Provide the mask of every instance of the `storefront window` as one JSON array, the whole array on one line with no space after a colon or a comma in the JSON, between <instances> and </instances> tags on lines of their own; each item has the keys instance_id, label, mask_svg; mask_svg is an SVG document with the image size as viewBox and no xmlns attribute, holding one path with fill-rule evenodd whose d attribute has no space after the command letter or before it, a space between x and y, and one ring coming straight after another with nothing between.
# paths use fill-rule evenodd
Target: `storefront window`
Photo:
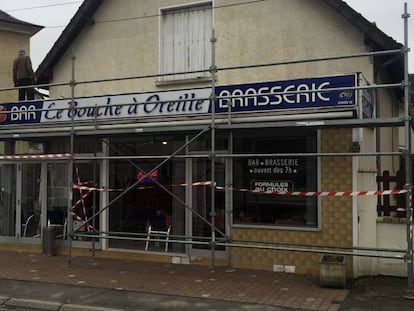
<instances>
[{"instance_id":1,"label":"storefront window","mask_svg":"<svg viewBox=\"0 0 414 311\"><path fill-rule=\"evenodd\" d=\"M12 164L2 164L0 167L0 232L0 236L15 236L15 228L16 206L16 165Z\"/></svg>"},{"instance_id":2,"label":"storefront window","mask_svg":"<svg viewBox=\"0 0 414 311\"><path fill-rule=\"evenodd\" d=\"M99 193L95 191L90 191L77 189L73 189L73 211L76 215L73 220L73 227L78 233L91 232L96 232L100 230L99 221L99 217L98 213L100 204L99 203ZM100 174L99 167L99 163L96 161L83 161L79 162L75 162L74 165L73 177L74 183L83 185L87 187L99 187ZM85 237L79 237L78 240L85 240ZM83 222L88 219L88 223L86 226Z\"/></svg>"},{"instance_id":3,"label":"storefront window","mask_svg":"<svg viewBox=\"0 0 414 311\"><path fill-rule=\"evenodd\" d=\"M255 135L243 132L235 134L234 143L234 154L250 154L252 156L235 158L233 175L234 179L234 224L274 225L285 226L317 226L317 198L313 197L293 196L288 196L281 194L274 194L254 193L253 190L277 192L306 191L317 191L317 161L315 156L303 156L304 153L316 153L316 131L298 132L294 134L284 133L277 129L277 135L267 131L255 131Z\"/></svg>"},{"instance_id":4,"label":"storefront window","mask_svg":"<svg viewBox=\"0 0 414 311\"><path fill-rule=\"evenodd\" d=\"M41 163L23 163L21 166L22 177L21 196L21 220L22 228L21 237L40 237L40 226L41 204Z\"/></svg>"},{"instance_id":5,"label":"storefront window","mask_svg":"<svg viewBox=\"0 0 414 311\"><path fill-rule=\"evenodd\" d=\"M56 229L56 238L66 238L66 225L65 227L68 201L68 167L67 163L48 163L47 166L47 222L48 226L54 226Z\"/></svg>"},{"instance_id":6,"label":"storefront window","mask_svg":"<svg viewBox=\"0 0 414 311\"><path fill-rule=\"evenodd\" d=\"M183 235L185 231L184 220L185 208L171 193L178 197L181 201L185 201L185 187L179 186L185 182L185 159L171 159L162 165L158 166L165 158L156 159L155 156L163 155L168 156L184 144L184 136L147 136L135 138L111 139L110 150L112 156L143 156L143 158L127 160L123 159L114 159L110 161L110 187L114 189L125 189L134 186L109 208L109 226L111 232L127 233L139 234L145 237L149 229L149 225L154 226L153 220L162 221L165 230L169 227L172 235ZM147 241L136 241L117 239L109 240L110 247L145 250ZM169 243L166 247L167 251L184 252L184 244ZM165 243L149 243L147 249L151 251L165 251ZM110 201L117 197L120 192L110 192ZM153 169L151 176L144 176ZM142 181L137 184L138 179Z\"/></svg>"}]
</instances>

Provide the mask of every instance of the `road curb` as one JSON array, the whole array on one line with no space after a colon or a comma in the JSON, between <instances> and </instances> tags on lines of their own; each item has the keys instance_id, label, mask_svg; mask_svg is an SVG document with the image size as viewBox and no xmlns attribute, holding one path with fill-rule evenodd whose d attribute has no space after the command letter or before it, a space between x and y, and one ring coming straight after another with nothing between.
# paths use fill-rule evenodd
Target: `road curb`
<instances>
[{"instance_id":1,"label":"road curb","mask_svg":"<svg viewBox=\"0 0 414 311\"><path fill-rule=\"evenodd\" d=\"M62 305L62 303L38 300L30 299L11 298L5 302L4 305L9 306L23 308L28 308L40 310L53 311L58 311L59 309Z\"/></svg>"},{"instance_id":2,"label":"road curb","mask_svg":"<svg viewBox=\"0 0 414 311\"><path fill-rule=\"evenodd\" d=\"M121 309L107 308L101 307L87 306L83 305L67 304L63 304L59 310L60 311L124 311Z\"/></svg>"},{"instance_id":3,"label":"road curb","mask_svg":"<svg viewBox=\"0 0 414 311\"><path fill-rule=\"evenodd\" d=\"M47 301L31 299L13 298L6 296L0 296L0 304L7 306L21 308L27 308L36 310L51 311L124 311L123 309L119 309L100 307L82 305L72 304L67 304L56 302Z\"/></svg>"}]
</instances>

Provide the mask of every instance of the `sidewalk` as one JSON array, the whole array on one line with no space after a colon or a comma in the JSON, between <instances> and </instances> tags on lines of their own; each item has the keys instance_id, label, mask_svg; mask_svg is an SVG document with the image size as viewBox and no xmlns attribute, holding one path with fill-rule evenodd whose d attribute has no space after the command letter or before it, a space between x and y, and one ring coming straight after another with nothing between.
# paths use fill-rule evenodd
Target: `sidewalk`
<instances>
[{"instance_id":1,"label":"sidewalk","mask_svg":"<svg viewBox=\"0 0 414 311\"><path fill-rule=\"evenodd\" d=\"M389 277L382 276L380 277L362 277L357 280L351 285L351 289L345 301L341 305L340 311L359 311L367 310L402 311L414 310L414 289L407 291L407 278Z\"/></svg>"},{"instance_id":2,"label":"sidewalk","mask_svg":"<svg viewBox=\"0 0 414 311\"><path fill-rule=\"evenodd\" d=\"M67 257L63 256L49 257L37 254L0 251L0 280L0 295L27 298L40 297L39 293L30 295L28 290L15 290L11 292L3 282L20 281L38 282L37 289L47 285L68 285L77 290L69 302L57 294L48 298L44 295L41 299L47 299L55 302L88 305L92 302L87 300L92 289L100 293L93 302L100 307L108 298L108 292L118 293L122 296L132 297L134 293L179 296L192 301L190 309L183 306L176 310L195 310L196 302L222 301L236 304L256 304L258 310L280 310L287 308L305 310L323 310L327 311L346 310L369 310L362 307L372 301L378 291L371 288L364 291L362 289L372 283L379 284L376 280L358 281L352 289L333 289L319 287L318 278L293 274L277 273L268 271L238 270L219 266L213 270L205 266L166 264L126 260L88 257L73 257L71 267L67 266ZM397 297L399 303L399 310L414 310L414 301ZM393 289L404 288L404 279L395 279L395 284L391 284ZM387 292L381 292L381 298L387 297ZM227 307L213 310L231 310ZM374 310L394 310L377 308ZM150 310L149 308L139 309L132 310ZM404 309L406 302L409 309ZM50 295L50 289L45 291ZM124 306L123 310L129 310ZM385 290L386 286L380 288ZM73 297L78 298L76 302Z\"/></svg>"}]
</instances>

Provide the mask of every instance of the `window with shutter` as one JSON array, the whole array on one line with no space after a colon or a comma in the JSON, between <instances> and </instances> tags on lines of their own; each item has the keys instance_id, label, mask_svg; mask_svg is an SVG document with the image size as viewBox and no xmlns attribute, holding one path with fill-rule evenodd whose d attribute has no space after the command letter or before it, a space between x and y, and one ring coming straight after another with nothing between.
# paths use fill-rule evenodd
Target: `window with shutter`
<instances>
[{"instance_id":1,"label":"window with shutter","mask_svg":"<svg viewBox=\"0 0 414 311\"><path fill-rule=\"evenodd\" d=\"M205 3L194 5L176 8L161 9L161 29L160 52L160 73L165 75L160 78L160 82L205 78L209 76L209 68L211 64L211 44L210 40L212 33L212 4L203 2Z\"/></svg>"}]
</instances>

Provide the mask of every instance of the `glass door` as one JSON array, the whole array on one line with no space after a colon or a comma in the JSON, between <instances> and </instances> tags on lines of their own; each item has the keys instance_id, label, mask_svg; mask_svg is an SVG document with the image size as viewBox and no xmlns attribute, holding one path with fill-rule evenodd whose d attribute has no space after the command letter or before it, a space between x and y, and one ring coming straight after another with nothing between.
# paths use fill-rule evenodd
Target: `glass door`
<instances>
[{"instance_id":1,"label":"glass door","mask_svg":"<svg viewBox=\"0 0 414 311\"><path fill-rule=\"evenodd\" d=\"M213 188L215 192L215 202L214 207L216 215L214 219L215 225L215 233L216 239L223 238L226 233L225 192L207 185L208 186L193 186L191 189L191 207L196 213L190 211L192 236L194 241L203 242L200 244L194 243L191 250L210 249L208 243L211 239L212 235L212 220L211 213L212 209L211 202L211 192ZM207 159L194 159L192 162L191 175L192 183L207 181L211 181L211 162ZM220 186L225 186L225 160L216 159L215 168L215 183ZM215 250L224 251L224 247L217 246Z\"/></svg>"},{"instance_id":2,"label":"glass door","mask_svg":"<svg viewBox=\"0 0 414 311\"><path fill-rule=\"evenodd\" d=\"M68 166L67 163L39 163L28 162L24 163L0 165L0 236L18 237L25 238L40 238L41 234L41 228L47 225L55 225L60 230L57 237L64 237L64 225L68 199L67 198L67 170Z\"/></svg>"},{"instance_id":3,"label":"glass door","mask_svg":"<svg viewBox=\"0 0 414 311\"><path fill-rule=\"evenodd\" d=\"M77 189L73 189L73 211L76 215L73 220L74 229L81 233L85 231L99 231L99 192L95 191ZM99 187L100 175L99 161L87 161L85 162L79 162L74 164L73 182L81 186L92 187ZM88 240L83 237L79 237L78 240ZM87 225L83 225L85 220L89 221Z\"/></svg>"},{"instance_id":4,"label":"glass door","mask_svg":"<svg viewBox=\"0 0 414 311\"><path fill-rule=\"evenodd\" d=\"M48 226L52 226L56 228L56 239L65 239L67 236L67 218L68 192L68 163L64 162L64 163L58 162L60 163L47 163L47 179L46 218L45 220Z\"/></svg>"},{"instance_id":5,"label":"glass door","mask_svg":"<svg viewBox=\"0 0 414 311\"><path fill-rule=\"evenodd\" d=\"M40 220L42 201L41 192L41 186L42 182L41 173L42 164L38 163L28 163L24 164L21 164L21 182L20 213L21 231L20 233L21 237L40 237Z\"/></svg>"},{"instance_id":6,"label":"glass door","mask_svg":"<svg viewBox=\"0 0 414 311\"><path fill-rule=\"evenodd\" d=\"M16 232L15 230L16 216L16 207L17 203L16 196L16 164L2 164L0 167L0 236L15 236Z\"/></svg>"}]
</instances>

